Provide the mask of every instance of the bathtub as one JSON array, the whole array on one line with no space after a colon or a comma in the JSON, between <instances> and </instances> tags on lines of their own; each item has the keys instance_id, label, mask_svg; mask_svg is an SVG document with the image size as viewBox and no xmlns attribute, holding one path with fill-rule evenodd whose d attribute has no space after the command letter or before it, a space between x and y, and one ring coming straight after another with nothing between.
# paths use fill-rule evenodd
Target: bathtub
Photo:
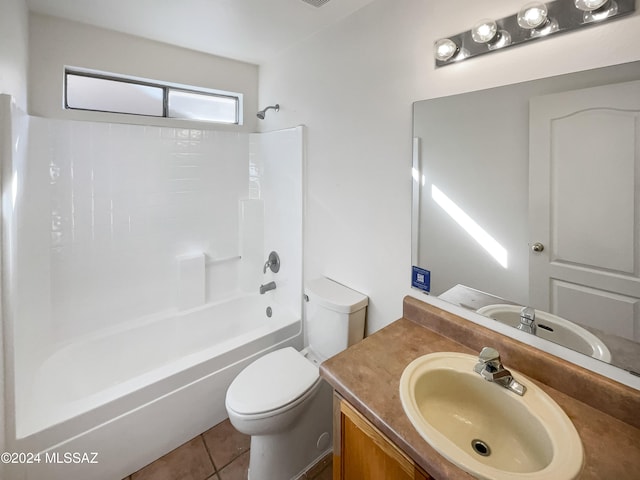
<instances>
[{"instance_id":1,"label":"bathtub","mask_svg":"<svg viewBox=\"0 0 640 480\"><path fill-rule=\"evenodd\" d=\"M299 348L301 344L301 317L273 302L273 294L236 297L220 303L185 312L155 315L121 327L59 346L39 366L29 391L16 397L16 438L11 450L17 452L41 453L38 462L11 466L11 478L22 480L50 480L76 478L119 480L226 418L224 398L228 386L239 371L256 358L274 349L289 345ZM271 307L272 315L267 317L267 307Z\"/></svg>"}]
</instances>

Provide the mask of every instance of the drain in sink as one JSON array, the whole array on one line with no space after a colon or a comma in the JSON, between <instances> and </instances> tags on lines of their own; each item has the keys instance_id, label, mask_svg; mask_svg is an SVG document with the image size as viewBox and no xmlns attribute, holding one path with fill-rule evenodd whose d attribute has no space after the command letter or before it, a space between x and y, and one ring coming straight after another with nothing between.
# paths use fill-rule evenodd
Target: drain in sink
<instances>
[{"instance_id":1,"label":"drain in sink","mask_svg":"<svg viewBox=\"0 0 640 480\"><path fill-rule=\"evenodd\" d=\"M489 446L484 442L483 441L478 439L475 439L471 441L471 445L474 451L480 455L483 456L487 456L491 455L491 450Z\"/></svg>"}]
</instances>

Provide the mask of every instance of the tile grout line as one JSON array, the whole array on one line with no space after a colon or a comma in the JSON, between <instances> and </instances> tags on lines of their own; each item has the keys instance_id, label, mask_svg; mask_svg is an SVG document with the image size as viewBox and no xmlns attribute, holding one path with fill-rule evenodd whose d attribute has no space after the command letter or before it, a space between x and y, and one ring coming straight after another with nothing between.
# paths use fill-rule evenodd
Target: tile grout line
<instances>
[{"instance_id":1,"label":"tile grout line","mask_svg":"<svg viewBox=\"0 0 640 480\"><path fill-rule=\"evenodd\" d=\"M205 449L209 457L214 468L214 475L209 477L208 478L203 480L209 480L214 478L214 476L217 480L221 480L221 479L218 468L215 463L211 452L209 446L205 440L203 434L198 435L200 436L202 440L205 447Z\"/></svg>"}]
</instances>

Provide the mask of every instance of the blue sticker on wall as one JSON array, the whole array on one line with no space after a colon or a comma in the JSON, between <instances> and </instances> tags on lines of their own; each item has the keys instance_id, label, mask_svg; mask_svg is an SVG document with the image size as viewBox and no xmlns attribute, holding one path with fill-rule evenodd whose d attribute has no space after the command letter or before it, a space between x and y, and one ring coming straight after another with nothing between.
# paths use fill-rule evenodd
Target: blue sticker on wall
<instances>
[{"instance_id":1,"label":"blue sticker on wall","mask_svg":"<svg viewBox=\"0 0 640 480\"><path fill-rule=\"evenodd\" d=\"M430 292L430 271L416 266L412 266L412 286L425 292Z\"/></svg>"}]
</instances>

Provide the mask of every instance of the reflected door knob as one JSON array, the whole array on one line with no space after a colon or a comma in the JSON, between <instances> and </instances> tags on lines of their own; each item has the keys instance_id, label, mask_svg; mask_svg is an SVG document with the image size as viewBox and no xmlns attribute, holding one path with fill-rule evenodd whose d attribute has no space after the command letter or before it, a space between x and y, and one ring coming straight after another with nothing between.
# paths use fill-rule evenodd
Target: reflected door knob
<instances>
[{"instance_id":1,"label":"reflected door knob","mask_svg":"<svg viewBox=\"0 0 640 480\"><path fill-rule=\"evenodd\" d=\"M532 251L535 252L542 252L544 249L544 245L538 241L531 246Z\"/></svg>"}]
</instances>

